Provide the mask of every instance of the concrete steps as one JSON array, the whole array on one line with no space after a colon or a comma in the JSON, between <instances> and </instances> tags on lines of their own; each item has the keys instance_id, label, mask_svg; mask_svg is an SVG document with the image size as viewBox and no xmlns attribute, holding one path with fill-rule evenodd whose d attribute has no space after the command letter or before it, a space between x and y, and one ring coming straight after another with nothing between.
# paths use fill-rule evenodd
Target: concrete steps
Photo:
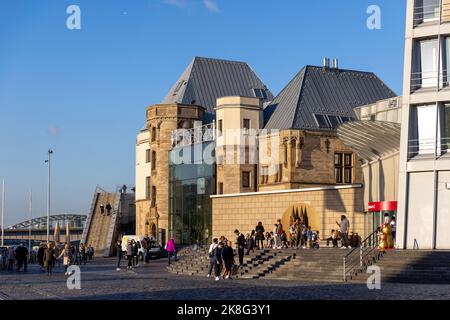
<instances>
[{"instance_id":1,"label":"concrete steps","mask_svg":"<svg viewBox=\"0 0 450 320\"><path fill-rule=\"evenodd\" d=\"M387 252L383 257L376 265L380 267L382 283L406 283L429 284L450 284L450 251L429 251L407 250L393 250ZM351 281L358 282L363 282L367 281L369 275L363 273L357 276Z\"/></svg>"}]
</instances>

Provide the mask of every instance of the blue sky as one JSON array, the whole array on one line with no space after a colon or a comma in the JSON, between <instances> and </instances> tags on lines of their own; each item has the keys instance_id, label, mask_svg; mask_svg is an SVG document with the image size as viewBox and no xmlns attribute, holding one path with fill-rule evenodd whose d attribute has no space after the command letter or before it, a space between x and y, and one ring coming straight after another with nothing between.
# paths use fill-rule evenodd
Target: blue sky
<instances>
[{"instance_id":1,"label":"blue sky","mask_svg":"<svg viewBox=\"0 0 450 320\"><path fill-rule=\"evenodd\" d=\"M46 151L53 148L53 213L82 213L88 210L96 184L112 190L119 184L134 182L135 136L145 122L145 107L160 102L194 56L203 56L246 61L276 95L305 64L320 65L324 56L338 57L342 68L372 71L382 78L397 94L401 94L403 62L405 0L313 0L69 0L0 0L0 179L5 178L7 183L5 226L26 219L29 189L33 190L34 216L46 215ZM366 27L367 7L372 4L380 6L382 15L382 30L370 30ZM73 3L81 8L81 30L68 30L66 8Z\"/></svg>"}]
</instances>

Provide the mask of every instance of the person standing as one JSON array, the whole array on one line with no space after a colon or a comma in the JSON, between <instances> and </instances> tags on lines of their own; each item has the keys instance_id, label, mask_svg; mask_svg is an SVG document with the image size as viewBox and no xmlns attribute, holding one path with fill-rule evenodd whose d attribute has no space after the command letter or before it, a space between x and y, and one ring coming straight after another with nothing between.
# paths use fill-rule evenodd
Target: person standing
<instances>
[{"instance_id":1,"label":"person standing","mask_svg":"<svg viewBox=\"0 0 450 320\"><path fill-rule=\"evenodd\" d=\"M172 235L172 237L169 240L166 245L166 250L168 254L168 263L170 266L171 262L171 256L174 255L176 262L176 249L174 240Z\"/></svg>"},{"instance_id":2,"label":"person standing","mask_svg":"<svg viewBox=\"0 0 450 320\"><path fill-rule=\"evenodd\" d=\"M133 248L132 243L130 240L127 245L126 255L127 255L128 264L127 268L130 270L133 270L133 261L132 263L133 257Z\"/></svg>"},{"instance_id":3,"label":"person standing","mask_svg":"<svg viewBox=\"0 0 450 320\"><path fill-rule=\"evenodd\" d=\"M131 245L132 243L132 261L133 267L135 267L137 268L139 264L139 248L135 240L132 240Z\"/></svg>"},{"instance_id":4,"label":"person standing","mask_svg":"<svg viewBox=\"0 0 450 320\"><path fill-rule=\"evenodd\" d=\"M44 252L44 266L46 269L48 277L49 276L52 274L53 265L55 258L56 260L55 253L55 252L51 244L49 243L48 242L47 247Z\"/></svg>"},{"instance_id":5,"label":"person standing","mask_svg":"<svg viewBox=\"0 0 450 320\"><path fill-rule=\"evenodd\" d=\"M253 253L255 246L255 230L253 230L251 234L247 234L246 240L246 244L247 250L246 255L249 255L251 250Z\"/></svg>"},{"instance_id":6,"label":"person standing","mask_svg":"<svg viewBox=\"0 0 450 320\"><path fill-rule=\"evenodd\" d=\"M224 262L225 266L225 270L224 275L226 279L231 279L232 271L234 263L234 257L235 255L233 251L232 244L230 241L229 243L225 243L224 247L222 251L222 258Z\"/></svg>"},{"instance_id":7,"label":"person standing","mask_svg":"<svg viewBox=\"0 0 450 320\"><path fill-rule=\"evenodd\" d=\"M216 263L215 268L215 281L219 281L223 266L222 252L223 250L223 243L221 242L220 241L216 247L215 247L214 251Z\"/></svg>"},{"instance_id":8,"label":"person standing","mask_svg":"<svg viewBox=\"0 0 450 320\"><path fill-rule=\"evenodd\" d=\"M22 244L21 244L16 248L15 252L17 263L17 272L20 272L23 265L24 269L23 267L24 272L27 272L27 265L28 249Z\"/></svg>"},{"instance_id":9,"label":"person standing","mask_svg":"<svg viewBox=\"0 0 450 320\"><path fill-rule=\"evenodd\" d=\"M144 250L144 262L145 264L149 263L149 257L150 259L149 251L151 247L151 241L148 235L146 234L141 243Z\"/></svg>"},{"instance_id":10,"label":"person standing","mask_svg":"<svg viewBox=\"0 0 450 320\"><path fill-rule=\"evenodd\" d=\"M41 245L38 250L37 255L38 262L42 270L44 267L43 258L45 250L45 247L42 245Z\"/></svg>"},{"instance_id":11,"label":"person standing","mask_svg":"<svg viewBox=\"0 0 450 320\"><path fill-rule=\"evenodd\" d=\"M348 248L349 246L349 241L348 234L349 236L350 223L346 216L344 215L341 216L341 221L340 223L336 221L337 225L340 227L342 246L342 248Z\"/></svg>"},{"instance_id":12,"label":"person standing","mask_svg":"<svg viewBox=\"0 0 450 320\"><path fill-rule=\"evenodd\" d=\"M63 262L65 273L65 275L69 275L68 271L68 267L70 266L72 260L72 256L71 249L69 244L66 244L60 255L59 255L57 259L59 259L63 258Z\"/></svg>"},{"instance_id":13,"label":"person standing","mask_svg":"<svg viewBox=\"0 0 450 320\"><path fill-rule=\"evenodd\" d=\"M395 247L396 241L396 220L394 216L393 216L390 221L389 223L391 227L392 235L394 245Z\"/></svg>"},{"instance_id":14,"label":"person standing","mask_svg":"<svg viewBox=\"0 0 450 320\"><path fill-rule=\"evenodd\" d=\"M122 241L120 240L118 240L115 246L116 261L116 271L120 271L121 270L120 266L123 254L122 249Z\"/></svg>"},{"instance_id":15,"label":"person standing","mask_svg":"<svg viewBox=\"0 0 450 320\"><path fill-rule=\"evenodd\" d=\"M8 250L7 256L8 258L8 263L7 270L11 272L13 271L14 264L15 258L15 251L13 247L10 247Z\"/></svg>"},{"instance_id":16,"label":"person standing","mask_svg":"<svg viewBox=\"0 0 450 320\"><path fill-rule=\"evenodd\" d=\"M212 243L209 248L208 254L209 254L210 261L210 265L208 271L207 277L210 278L213 271L214 270L217 263L216 250L215 250L218 245L218 239L216 238L214 238Z\"/></svg>"},{"instance_id":17,"label":"person standing","mask_svg":"<svg viewBox=\"0 0 450 320\"><path fill-rule=\"evenodd\" d=\"M243 265L243 263L245 244L245 238L244 234L243 234L236 229L234 232L236 236L236 245L238 250L239 264L242 268Z\"/></svg>"},{"instance_id":18,"label":"person standing","mask_svg":"<svg viewBox=\"0 0 450 320\"><path fill-rule=\"evenodd\" d=\"M108 216L111 214L112 207L110 203L108 202L106 205L105 210L106 208L106 212Z\"/></svg>"},{"instance_id":19,"label":"person standing","mask_svg":"<svg viewBox=\"0 0 450 320\"><path fill-rule=\"evenodd\" d=\"M87 257L86 250L86 246L82 243L81 243L79 248L80 256L80 265L82 264L86 265Z\"/></svg>"},{"instance_id":20,"label":"person standing","mask_svg":"<svg viewBox=\"0 0 450 320\"><path fill-rule=\"evenodd\" d=\"M264 249L264 245L265 235L264 237L265 230L262 224L262 222L258 222L258 224L255 229L256 233L255 238L256 242L256 246L261 250Z\"/></svg>"}]
</instances>

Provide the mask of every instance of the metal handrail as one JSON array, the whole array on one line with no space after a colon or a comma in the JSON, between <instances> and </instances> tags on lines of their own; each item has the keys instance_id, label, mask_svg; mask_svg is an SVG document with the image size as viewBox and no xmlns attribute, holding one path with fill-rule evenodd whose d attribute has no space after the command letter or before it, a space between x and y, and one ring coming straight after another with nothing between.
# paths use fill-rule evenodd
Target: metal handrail
<instances>
[{"instance_id":1,"label":"metal handrail","mask_svg":"<svg viewBox=\"0 0 450 320\"><path fill-rule=\"evenodd\" d=\"M450 137L446 138L436 139L410 139L408 142L408 159L418 156L422 157L435 157L437 158L441 156L450 152Z\"/></svg>"},{"instance_id":2,"label":"metal handrail","mask_svg":"<svg viewBox=\"0 0 450 320\"><path fill-rule=\"evenodd\" d=\"M358 247L353 248L343 259L343 279L345 283L351 274L355 274L364 270L375 257L376 260L379 256L380 252L378 249L379 245L379 236L380 228L379 228L371 234L365 239L361 243Z\"/></svg>"}]
</instances>

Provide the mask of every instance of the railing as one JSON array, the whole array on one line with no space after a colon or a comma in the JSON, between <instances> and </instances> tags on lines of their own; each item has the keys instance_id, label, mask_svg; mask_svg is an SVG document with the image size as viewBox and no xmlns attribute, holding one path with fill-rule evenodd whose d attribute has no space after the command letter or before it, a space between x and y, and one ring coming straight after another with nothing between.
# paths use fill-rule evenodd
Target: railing
<instances>
[{"instance_id":1,"label":"railing","mask_svg":"<svg viewBox=\"0 0 450 320\"><path fill-rule=\"evenodd\" d=\"M352 249L343 259L343 278L344 282L345 282L354 275L364 271L371 264L376 261L380 258L382 253L378 250L379 244L379 239L380 227L378 229L361 242L360 246Z\"/></svg>"},{"instance_id":2,"label":"railing","mask_svg":"<svg viewBox=\"0 0 450 320\"><path fill-rule=\"evenodd\" d=\"M93 199L91 203L91 205L85 224L81 240L81 243L86 243L88 234L90 230L91 223L98 197L100 193L105 193L106 191L98 185L95 190Z\"/></svg>"},{"instance_id":3,"label":"railing","mask_svg":"<svg viewBox=\"0 0 450 320\"><path fill-rule=\"evenodd\" d=\"M111 216L110 224L106 241L105 246L104 257L109 257L112 252L113 247L113 243L117 229L117 225L120 218L120 207L122 194L119 190L117 193L116 191L116 199Z\"/></svg>"},{"instance_id":4,"label":"railing","mask_svg":"<svg viewBox=\"0 0 450 320\"><path fill-rule=\"evenodd\" d=\"M414 158L421 159L437 159L441 157L446 154L450 154L450 137L448 138L443 138L438 140L434 139L412 139L408 141L408 161Z\"/></svg>"},{"instance_id":5,"label":"railing","mask_svg":"<svg viewBox=\"0 0 450 320\"><path fill-rule=\"evenodd\" d=\"M203 126L196 127L191 129L178 129L173 131L171 135L172 147L179 147L188 146L193 144L211 141L215 141L215 132L216 130L214 122Z\"/></svg>"},{"instance_id":6,"label":"railing","mask_svg":"<svg viewBox=\"0 0 450 320\"><path fill-rule=\"evenodd\" d=\"M412 72L411 74L410 91L412 92L420 89L435 88L441 89L450 85L450 76L448 68L439 72L438 71L416 72Z\"/></svg>"}]
</instances>

